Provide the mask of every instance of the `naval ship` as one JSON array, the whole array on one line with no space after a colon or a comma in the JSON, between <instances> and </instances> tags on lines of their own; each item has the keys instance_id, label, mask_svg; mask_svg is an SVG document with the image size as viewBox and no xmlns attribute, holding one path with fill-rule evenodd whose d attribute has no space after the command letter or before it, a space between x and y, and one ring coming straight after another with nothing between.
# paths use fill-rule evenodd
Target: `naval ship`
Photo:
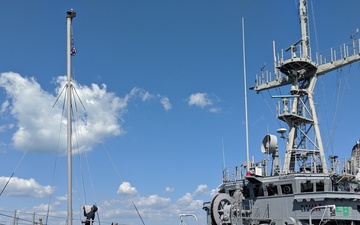
<instances>
[{"instance_id":1,"label":"naval ship","mask_svg":"<svg viewBox=\"0 0 360 225\"><path fill-rule=\"evenodd\" d=\"M325 224L360 225L360 219L360 147L360 141L356 142L351 154L341 170L336 169L339 163L338 156L325 156L316 109L313 96L318 77L360 60L360 48L359 40L352 39L350 44L342 46L338 51L332 50L327 58L317 54L311 55L309 32L308 6L306 0L300 0L298 5L300 21L301 37L285 50L278 54L274 53L274 61L275 71L273 76L266 72L257 77L254 86L249 89L258 92L274 88L289 87L288 95L271 96L280 100L276 107L277 119L284 122L288 128L279 128L276 134L266 134L261 144L261 151L268 156L268 160L262 160L257 163L250 161L248 155L246 162L234 168L223 170L222 184L218 188L218 192L211 201L203 203L203 208L206 212L208 225L302 225L306 224L315 225ZM278 145L278 137L285 140L285 156L280 161Z\"/></svg>"}]
</instances>

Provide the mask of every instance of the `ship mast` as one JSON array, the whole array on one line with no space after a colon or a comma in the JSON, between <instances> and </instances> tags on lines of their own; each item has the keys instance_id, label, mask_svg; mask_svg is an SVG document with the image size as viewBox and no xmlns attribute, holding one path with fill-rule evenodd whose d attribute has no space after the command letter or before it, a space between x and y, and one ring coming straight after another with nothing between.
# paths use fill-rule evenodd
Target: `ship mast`
<instances>
[{"instance_id":1,"label":"ship mast","mask_svg":"<svg viewBox=\"0 0 360 225\"><path fill-rule=\"evenodd\" d=\"M307 0L299 0L299 10L301 33L301 38L285 50L291 54L290 59L285 60L279 59L275 63L276 67L284 76L279 74L275 74L276 79L271 81L261 79L257 79L256 85L250 89L259 92L264 90L283 86L290 85L290 95L276 96L282 99L282 108L278 104L278 118L286 123L289 127L283 170L283 174L298 172L307 172L328 174L328 170L317 116L314 102L313 95L317 80L319 76L339 68L350 64L360 60L359 49L354 45L353 56L344 51L344 55L339 59L331 58L330 62L323 63L319 62L316 63L311 60L309 30L309 23L307 4ZM302 162L301 168L297 170L295 166L297 160Z\"/></svg>"},{"instance_id":2,"label":"ship mast","mask_svg":"<svg viewBox=\"0 0 360 225\"><path fill-rule=\"evenodd\" d=\"M66 16L67 22L67 82L66 86L67 90L67 145L68 167L68 191L67 214L67 225L72 225L72 133L71 102L72 84L71 71L71 67L72 45L72 37L71 28L72 18L76 17L76 13L72 9L68 11Z\"/></svg>"}]
</instances>

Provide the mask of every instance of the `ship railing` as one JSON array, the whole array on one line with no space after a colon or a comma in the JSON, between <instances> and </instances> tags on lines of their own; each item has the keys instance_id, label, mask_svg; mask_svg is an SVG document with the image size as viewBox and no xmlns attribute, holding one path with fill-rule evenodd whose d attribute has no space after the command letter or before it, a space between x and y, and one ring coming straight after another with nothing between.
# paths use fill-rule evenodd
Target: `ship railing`
<instances>
[{"instance_id":1,"label":"ship railing","mask_svg":"<svg viewBox=\"0 0 360 225\"><path fill-rule=\"evenodd\" d=\"M66 215L65 211L58 212L54 212L49 214L48 216L46 212L41 213L29 212L25 212L18 210L11 211L5 210L0 210L0 224L25 225L37 225L66 224L67 222L67 217L65 216L58 216L61 215ZM78 224L81 224L81 221L86 219L81 219L82 215L79 210L78 217L79 219L73 218L73 221ZM100 221L106 224L110 224L114 222L110 221L102 221L104 220ZM92 224L97 224L100 222L99 221L95 219Z\"/></svg>"},{"instance_id":2,"label":"ship railing","mask_svg":"<svg viewBox=\"0 0 360 225\"><path fill-rule=\"evenodd\" d=\"M308 58L311 62L312 61L318 65L338 60L342 58L346 58L356 54L360 54L360 39L351 39L351 41L342 44L331 48L330 49L322 50L318 52L315 53L315 60L313 61L311 53ZM302 58L303 53L302 55L301 49L303 48L291 48L291 51L287 51L282 49L277 55L275 62L275 65L280 66L286 61L292 58ZM297 50L292 50L295 49Z\"/></svg>"},{"instance_id":3,"label":"ship railing","mask_svg":"<svg viewBox=\"0 0 360 225\"><path fill-rule=\"evenodd\" d=\"M261 75L256 75L255 86L259 86L281 78L286 75L282 74L278 68L282 65L288 60L294 58L303 58L307 60L311 61L317 65L319 65L335 61L344 58L351 57L349 56L360 54L360 39L356 39L352 38L350 41L340 45L328 49L315 52L315 54L310 54L306 58L302 57L301 47L293 48L289 48L286 50L282 49L279 53L274 54L275 59L274 60L274 69L272 72L264 69L265 66L261 68ZM287 50L289 49L292 51ZM315 57L311 56L314 55Z\"/></svg>"},{"instance_id":4,"label":"ship railing","mask_svg":"<svg viewBox=\"0 0 360 225\"><path fill-rule=\"evenodd\" d=\"M233 167L228 167L223 170L223 183L232 182L241 180L243 176L242 171L242 170L241 166L237 166Z\"/></svg>"},{"instance_id":5,"label":"ship railing","mask_svg":"<svg viewBox=\"0 0 360 225\"><path fill-rule=\"evenodd\" d=\"M342 175L346 175L346 174L355 176L360 172L360 168L357 167L353 160L344 157L340 160L337 156L330 156L329 159L330 166L328 171L332 174ZM282 172L283 165L281 165L282 160L283 159L279 158L280 165L277 173L271 173L272 165L270 157L263 159L261 163L255 163L251 162L250 175L262 177L270 176L271 174L275 175L282 176L289 175ZM223 170L223 183L235 182L243 179L247 172L246 163L242 163L242 164L238 166L228 167ZM297 161L295 168L295 171L291 171L290 173L321 173L321 171L317 168L311 171L311 167L314 166L314 162L310 160L306 163ZM313 152L314 155L318 153L314 150L306 150L296 149L300 152L303 151L307 153Z\"/></svg>"},{"instance_id":6,"label":"ship railing","mask_svg":"<svg viewBox=\"0 0 360 225\"><path fill-rule=\"evenodd\" d=\"M293 96L289 95L283 96L281 96L282 100L277 102L276 109L277 116L278 118L291 115L294 116L296 115L297 117L305 122L310 123L313 121L310 110L308 109L302 99L297 99L301 102L301 106L300 108L296 107L300 103L298 101L294 102Z\"/></svg>"},{"instance_id":7,"label":"ship railing","mask_svg":"<svg viewBox=\"0 0 360 225\"><path fill-rule=\"evenodd\" d=\"M348 42L334 47L316 54L316 63L319 65L338 60L340 59L349 57L360 53L360 39L355 40L354 38L351 42Z\"/></svg>"}]
</instances>

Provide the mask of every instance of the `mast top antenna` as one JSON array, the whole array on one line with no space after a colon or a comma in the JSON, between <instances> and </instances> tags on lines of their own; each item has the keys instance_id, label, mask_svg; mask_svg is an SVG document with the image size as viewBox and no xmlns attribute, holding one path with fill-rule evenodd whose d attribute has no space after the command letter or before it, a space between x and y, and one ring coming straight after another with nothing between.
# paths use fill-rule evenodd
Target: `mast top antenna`
<instances>
[{"instance_id":1,"label":"mast top antenna","mask_svg":"<svg viewBox=\"0 0 360 225\"><path fill-rule=\"evenodd\" d=\"M73 9L69 9L71 10L67 11L67 17L65 18L70 18L71 19L75 17L76 17L76 13Z\"/></svg>"}]
</instances>

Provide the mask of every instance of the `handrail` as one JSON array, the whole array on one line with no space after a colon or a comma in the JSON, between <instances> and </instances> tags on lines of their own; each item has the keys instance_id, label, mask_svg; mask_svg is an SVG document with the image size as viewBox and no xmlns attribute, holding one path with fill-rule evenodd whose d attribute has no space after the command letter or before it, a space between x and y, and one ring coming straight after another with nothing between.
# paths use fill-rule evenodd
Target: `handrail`
<instances>
[{"instance_id":1,"label":"handrail","mask_svg":"<svg viewBox=\"0 0 360 225\"><path fill-rule=\"evenodd\" d=\"M37 224L38 225L43 224L45 225L44 220L48 216L48 225L55 224L61 224L66 222L68 217L64 216L57 216L60 214L54 215L47 215L46 212L41 213L29 212L24 212L17 210L12 211L6 210L0 210L0 224L4 224L25 225L33 225ZM102 220L101 222L105 224L111 224L114 222L112 221L106 221ZM81 224L81 219L75 219L75 216L73 219L76 223ZM99 221L95 219L92 224L97 224L100 222ZM63 210L61 214L66 214ZM120 223L118 223L118 225L123 225Z\"/></svg>"}]
</instances>

